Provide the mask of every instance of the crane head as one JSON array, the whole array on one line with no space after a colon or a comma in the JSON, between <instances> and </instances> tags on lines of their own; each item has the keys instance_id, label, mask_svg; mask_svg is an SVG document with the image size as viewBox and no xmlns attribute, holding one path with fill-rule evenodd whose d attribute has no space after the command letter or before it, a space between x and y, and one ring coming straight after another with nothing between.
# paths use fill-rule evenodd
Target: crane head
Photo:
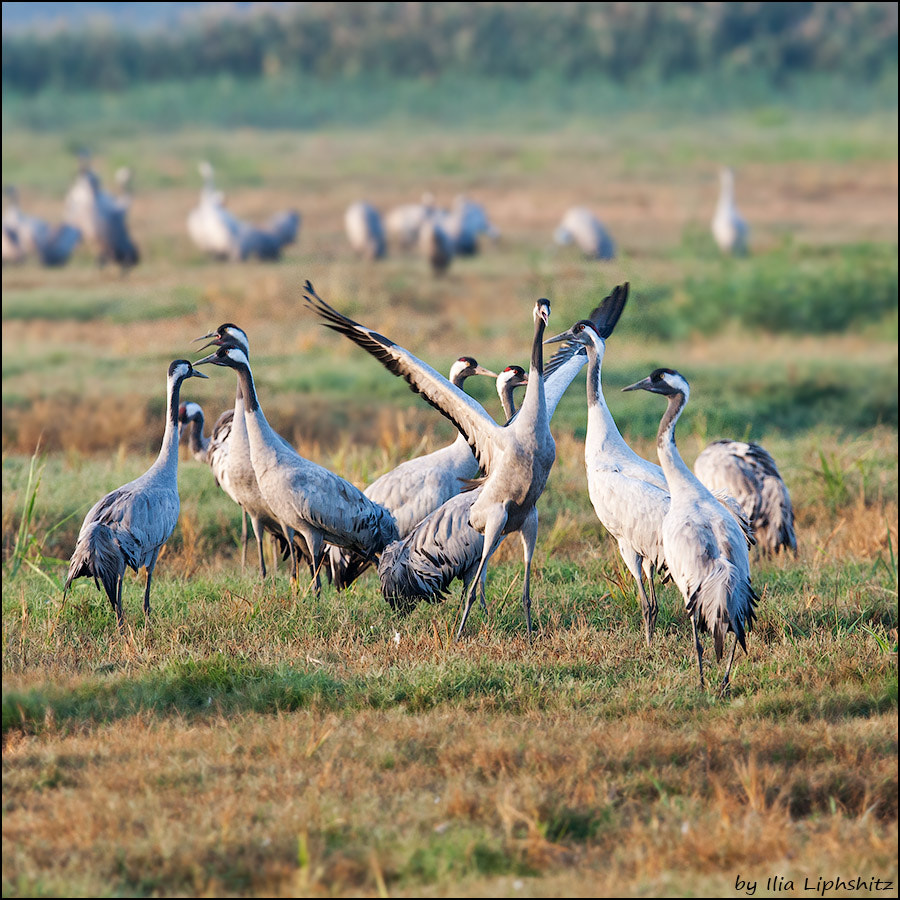
<instances>
[{"instance_id":1,"label":"crane head","mask_svg":"<svg viewBox=\"0 0 900 900\"><path fill-rule=\"evenodd\" d=\"M179 414L178 418L180 423L185 424L196 419L202 419L203 415L202 409L199 404L192 402L182 402L179 407Z\"/></svg>"},{"instance_id":2,"label":"crane head","mask_svg":"<svg viewBox=\"0 0 900 900\"><path fill-rule=\"evenodd\" d=\"M204 350L211 346L233 346L240 347L249 358L249 340L245 331L232 323L222 323L215 331L199 337L192 342L211 339L200 351Z\"/></svg>"},{"instance_id":3,"label":"crane head","mask_svg":"<svg viewBox=\"0 0 900 900\"><path fill-rule=\"evenodd\" d=\"M473 375L482 375L490 377L497 378L497 374L479 364L473 357L463 356L454 362L450 371L450 381L456 384L460 384L463 379Z\"/></svg>"},{"instance_id":4,"label":"crane head","mask_svg":"<svg viewBox=\"0 0 900 900\"><path fill-rule=\"evenodd\" d=\"M550 315L551 305L549 300L545 298L541 298L536 302L533 315L535 320L541 319L545 326L548 324Z\"/></svg>"},{"instance_id":5,"label":"crane head","mask_svg":"<svg viewBox=\"0 0 900 900\"><path fill-rule=\"evenodd\" d=\"M497 377L497 388L499 394L508 386L515 387L527 384L528 380L528 374L520 365L512 365L505 368Z\"/></svg>"},{"instance_id":6,"label":"crane head","mask_svg":"<svg viewBox=\"0 0 900 900\"><path fill-rule=\"evenodd\" d=\"M168 371L168 378L182 381L187 378L193 377L208 378L208 376L201 372L196 370L189 361L182 359L178 359L171 362Z\"/></svg>"},{"instance_id":7,"label":"crane head","mask_svg":"<svg viewBox=\"0 0 900 900\"><path fill-rule=\"evenodd\" d=\"M568 330L552 337L544 340L544 344L551 343L559 343L567 341L588 346L602 340L602 338L595 323L590 320L580 320Z\"/></svg>"},{"instance_id":8,"label":"crane head","mask_svg":"<svg viewBox=\"0 0 900 900\"><path fill-rule=\"evenodd\" d=\"M247 356L243 349L233 344L219 346L215 352L202 359L197 361L194 365L200 365L209 364L234 368L245 367L249 369L249 361Z\"/></svg>"},{"instance_id":9,"label":"crane head","mask_svg":"<svg viewBox=\"0 0 900 900\"><path fill-rule=\"evenodd\" d=\"M681 374L674 370L666 368L657 368L647 378L621 389L625 391L644 390L666 396L671 396L682 393L686 402L689 395L689 384Z\"/></svg>"}]
</instances>

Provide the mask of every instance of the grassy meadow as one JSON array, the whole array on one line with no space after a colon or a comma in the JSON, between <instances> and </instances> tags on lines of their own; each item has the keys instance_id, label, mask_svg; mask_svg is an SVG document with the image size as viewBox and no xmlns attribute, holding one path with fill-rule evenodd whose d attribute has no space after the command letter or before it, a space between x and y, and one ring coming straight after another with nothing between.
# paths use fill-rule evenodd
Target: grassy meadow
<instances>
[{"instance_id":1,"label":"grassy meadow","mask_svg":"<svg viewBox=\"0 0 900 900\"><path fill-rule=\"evenodd\" d=\"M739 879L787 878L796 897L830 877L897 880L897 109L875 103L839 113L764 103L691 116L622 107L605 119L582 98L579 105L492 124L487 114L458 129L437 119L266 131L188 120L173 106L171 130L110 127L123 110L97 109L97 170L108 184L117 165L134 167L137 191L129 219L143 259L128 275L97 269L84 247L66 269L3 268L3 896L729 896ZM528 361L534 299L551 298L553 334L582 317L618 282L630 281L633 293L603 363L606 395L624 436L651 459L662 400L618 391L662 364L680 370L693 387L677 436L687 463L717 437L760 440L775 457L795 503L798 557L752 560L760 614L727 698L699 690L689 627L677 589L665 585L653 648L644 647L634 585L590 506L584 475L584 375L572 385L553 419L558 458L542 500L532 588L536 637L527 643L519 600L523 570L518 540L506 541L488 572L488 617L474 609L464 641L453 642L458 595L396 618L370 573L344 593L291 595L284 565L264 585L239 556L240 515L203 465L181 456L182 518L155 571L152 622L140 617L141 579L125 579L126 636L118 635L107 601L84 579L61 601L65 567L85 512L101 496L147 469L162 437L166 364L195 354L190 340L230 320L248 330L261 403L269 419L301 452L363 486L400 462L452 440L452 426L360 349L320 326L301 301L307 277L326 300L444 370L463 353L494 369ZM370 265L352 258L342 232L343 209L362 196L381 208L417 200L425 189L446 204L462 190L485 205L503 238L435 280L412 253ZM71 149L91 133L84 98L73 99L71 117L53 131L35 111L3 106L3 179L18 185L25 210L58 221L73 168ZM291 204L304 215L299 240L276 265L209 262L188 243L184 222L199 193L198 159L209 157L235 214L256 221ZM721 161L737 166L737 202L752 228L748 258L721 259L708 232ZM591 205L617 239L618 259L598 264L552 244L552 229L570 204ZM209 381L189 380L182 397L202 403L209 424L234 401L231 373L211 368ZM155 125L165 118L165 93L140 95L134 115ZM499 417L491 382L472 378L466 387ZM829 897L885 893L826 889Z\"/></svg>"}]
</instances>

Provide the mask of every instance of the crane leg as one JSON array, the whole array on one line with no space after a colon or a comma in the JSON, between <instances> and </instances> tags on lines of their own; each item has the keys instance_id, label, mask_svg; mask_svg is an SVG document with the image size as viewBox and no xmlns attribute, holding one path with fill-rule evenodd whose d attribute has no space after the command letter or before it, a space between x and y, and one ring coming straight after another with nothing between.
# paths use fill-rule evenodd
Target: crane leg
<instances>
[{"instance_id":1,"label":"crane leg","mask_svg":"<svg viewBox=\"0 0 900 900\"><path fill-rule=\"evenodd\" d=\"M253 530L257 547L259 565L262 580L266 578L266 570L264 558L264 551L263 540L265 532L261 522L258 518L249 517ZM244 568L248 536L246 532L246 519L244 523L245 532L242 535L243 542L242 551L242 572Z\"/></svg>"},{"instance_id":2,"label":"crane leg","mask_svg":"<svg viewBox=\"0 0 900 900\"><path fill-rule=\"evenodd\" d=\"M122 603L122 595L124 579L124 573L118 577L116 592L116 597L113 603L114 613L115 611L119 631L123 634L125 633L125 624Z\"/></svg>"},{"instance_id":3,"label":"crane leg","mask_svg":"<svg viewBox=\"0 0 900 900\"><path fill-rule=\"evenodd\" d=\"M241 521L242 525L241 536L241 570L243 574L245 566L248 541L247 516L244 510L242 508L241 515Z\"/></svg>"},{"instance_id":4,"label":"crane leg","mask_svg":"<svg viewBox=\"0 0 900 900\"><path fill-rule=\"evenodd\" d=\"M143 601L143 608L145 617L145 621L149 621L151 609L150 604L150 594L152 577L158 557L159 549L157 548L146 567L147 576Z\"/></svg>"},{"instance_id":5,"label":"crane leg","mask_svg":"<svg viewBox=\"0 0 900 900\"><path fill-rule=\"evenodd\" d=\"M460 639L469 614L474 604L477 592L486 568L487 563L503 539L503 530L508 517L504 508L502 512L496 513L487 522L484 533L484 546L481 559L477 570L469 588L466 604L456 636L456 640Z\"/></svg>"},{"instance_id":6,"label":"crane leg","mask_svg":"<svg viewBox=\"0 0 900 900\"><path fill-rule=\"evenodd\" d=\"M647 573L647 577L650 599L650 609L649 632L647 640L648 646L655 630L655 626L659 608L657 599L655 581L656 571L656 567L651 564Z\"/></svg>"},{"instance_id":7,"label":"crane leg","mask_svg":"<svg viewBox=\"0 0 900 900\"><path fill-rule=\"evenodd\" d=\"M721 687L721 691L722 695L726 694L730 686L730 675L735 656L737 644L737 634L735 634L734 640L723 680Z\"/></svg>"},{"instance_id":8,"label":"crane leg","mask_svg":"<svg viewBox=\"0 0 900 900\"><path fill-rule=\"evenodd\" d=\"M317 599L321 594L321 587L320 570L324 560L324 543L321 533L313 529L299 532L306 546L307 561L310 571L312 585Z\"/></svg>"},{"instance_id":9,"label":"crane leg","mask_svg":"<svg viewBox=\"0 0 900 900\"><path fill-rule=\"evenodd\" d=\"M523 545L525 569L522 599L523 610L525 615L528 638L530 642L532 633L530 584L530 569L538 532L538 516L536 507L533 507L522 526L520 533Z\"/></svg>"},{"instance_id":10,"label":"crane leg","mask_svg":"<svg viewBox=\"0 0 900 900\"><path fill-rule=\"evenodd\" d=\"M697 619L700 611L696 610L691 616L693 636L697 658L700 677L700 684L701 690L705 689L705 685L703 672L702 655L702 647L700 642Z\"/></svg>"},{"instance_id":11,"label":"crane leg","mask_svg":"<svg viewBox=\"0 0 900 900\"><path fill-rule=\"evenodd\" d=\"M289 579L291 583L292 589L296 586L298 575L298 568L297 549L294 540L295 531L283 523L282 524L283 533L288 545L290 557L289 572Z\"/></svg>"}]
</instances>

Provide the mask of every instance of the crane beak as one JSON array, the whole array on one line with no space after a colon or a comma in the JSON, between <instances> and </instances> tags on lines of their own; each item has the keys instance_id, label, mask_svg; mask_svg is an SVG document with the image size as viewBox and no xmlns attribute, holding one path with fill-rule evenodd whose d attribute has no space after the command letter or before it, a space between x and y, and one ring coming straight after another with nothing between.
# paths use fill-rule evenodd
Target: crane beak
<instances>
[{"instance_id":1,"label":"crane beak","mask_svg":"<svg viewBox=\"0 0 900 900\"><path fill-rule=\"evenodd\" d=\"M655 392L652 385L651 379L649 376L639 381L621 389L624 392L638 390L646 390L651 392Z\"/></svg>"},{"instance_id":2,"label":"crane beak","mask_svg":"<svg viewBox=\"0 0 900 900\"><path fill-rule=\"evenodd\" d=\"M208 379L209 376L202 372L195 370L192 365L192 370L187 377L198 377Z\"/></svg>"},{"instance_id":3,"label":"crane beak","mask_svg":"<svg viewBox=\"0 0 900 900\"><path fill-rule=\"evenodd\" d=\"M200 352L212 346L221 346L222 339L217 332L211 332L203 336L197 338L192 341L193 344L203 340L213 339L197 351Z\"/></svg>"},{"instance_id":4,"label":"crane beak","mask_svg":"<svg viewBox=\"0 0 900 900\"><path fill-rule=\"evenodd\" d=\"M572 340L574 336L571 329L544 340L543 343L545 344L563 342L568 340Z\"/></svg>"},{"instance_id":5,"label":"crane beak","mask_svg":"<svg viewBox=\"0 0 900 900\"><path fill-rule=\"evenodd\" d=\"M217 357L216 353L213 353L194 363L191 365L196 366L206 364L221 365L225 365ZM202 377L208 377L207 375Z\"/></svg>"},{"instance_id":6,"label":"crane beak","mask_svg":"<svg viewBox=\"0 0 900 900\"><path fill-rule=\"evenodd\" d=\"M217 332L211 332L192 340L192 344L198 342L202 340L206 340L217 336Z\"/></svg>"},{"instance_id":7,"label":"crane beak","mask_svg":"<svg viewBox=\"0 0 900 900\"><path fill-rule=\"evenodd\" d=\"M492 371L484 367L479 364L474 368L474 374L481 375L497 379L498 375Z\"/></svg>"}]
</instances>

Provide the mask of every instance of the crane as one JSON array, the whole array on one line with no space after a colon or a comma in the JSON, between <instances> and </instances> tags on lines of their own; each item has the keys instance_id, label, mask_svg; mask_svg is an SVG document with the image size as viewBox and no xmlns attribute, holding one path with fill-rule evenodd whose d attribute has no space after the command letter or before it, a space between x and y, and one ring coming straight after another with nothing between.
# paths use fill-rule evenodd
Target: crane
<instances>
[{"instance_id":1,"label":"crane","mask_svg":"<svg viewBox=\"0 0 900 900\"><path fill-rule=\"evenodd\" d=\"M477 475L479 467L465 437L460 433L452 444L433 452L402 463L394 469L382 475L363 491L368 498L390 510L396 521L400 539L427 515L463 489L464 483ZM348 587L370 564L362 557L337 547L330 547L329 560L333 583L340 589ZM498 378L495 373L482 366L471 356L462 356L453 363L450 370L450 382L461 390L467 378L477 375Z\"/></svg>"},{"instance_id":2,"label":"crane","mask_svg":"<svg viewBox=\"0 0 900 900\"><path fill-rule=\"evenodd\" d=\"M784 549L797 553L797 542L794 527L794 515L790 495L772 456L758 444L751 442L720 440L708 445L697 458L694 464L694 472L698 479L711 490L719 490L734 497L751 523L758 548L765 554L775 554Z\"/></svg>"},{"instance_id":3,"label":"crane","mask_svg":"<svg viewBox=\"0 0 900 900\"><path fill-rule=\"evenodd\" d=\"M567 331L548 339L548 343L568 341L586 348L588 362L587 385L588 420L585 442L585 462L590 499L599 520L616 541L623 561L636 582L641 605L646 643L650 645L658 612L654 577L666 565L662 542L662 524L669 507L669 494L666 480L660 467L649 462L634 452L623 439L609 410L602 390L601 371L609 329L602 329L589 319L579 321ZM627 300L629 284L615 288L614 295L622 310ZM649 598L644 582L646 578Z\"/></svg>"},{"instance_id":4,"label":"crane","mask_svg":"<svg viewBox=\"0 0 900 900\"><path fill-rule=\"evenodd\" d=\"M481 487L452 496L423 519L400 540L388 546L379 561L378 569L383 595L391 607L403 614L410 613L420 599L432 603L442 598L453 580L458 578L463 582L462 603L478 567L483 552L484 538L468 521L472 505L479 498ZM513 388L527 383L527 374L520 365L508 366L498 377L497 387L508 422L515 414ZM482 608L486 610L485 592L486 570L482 569L479 584L479 594ZM548 401L551 416L556 402ZM580 368L580 364L572 373L572 378Z\"/></svg>"},{"instance_id":5,"label":"crane","mask_svg":"<svg viewBox=\"0 0 900 900\"><path fill-rule=\"evenodd\" d=\"M681 374L672 369L658 368L647 377L623 389L627 391L644 390L666 396L668 403L657 433L657 452L668 485L671 501L662 526L663 544L668 571L682 594L691 622L702 690L704 682L700 633L707 630L712 633L716 658L721 661L728 631L734 631L735 637L722 685L723 692L727 690L737 644L746 652L745 632L752 626L758 598L751 585L747 538L737 521L686 466L675 444L675 426L690 397L689 384Z\"/></svg>"},{"instance_id":6,"label":"crane","mask_svg":"<svg viewBox=\"0 0 900 900\"><path fill-rule=\"evenodd\" d=\"M180 389L184 380L191 377L207 378L186 360L178 359L170 364L167 375L167 409L165 430L161 448L154 464L140 477L108 494L93 506L84 519L70 562L64 590L64 599L74 579L91 576L99 588L101 583L114 610L120 630L125 631L122 605L122 587L126 565L134 570L145 567L147 574L143 603L145 618L149 619L151 580L160 550L171 535L179 518L180 504L177 482L179 426L178 422Z\"/></svg>"},{"instance_id":7,"label":"crane","mask_svg":"<svg viewBox=\"0 0 900 900\"><path fill-rule=\"evenodd\" d=\"M484 536L469 523L469 513L481 490L479 486L448 501L421 522L401 541L388 547L379 562L378 570L384 597L392 607L403 612L410 611L419 600L434 602L443 596L454 579L459 578L463 583L463 601L476 573L484 548ZM552 416L565 391L587 360L586 348L571 341L556 353L544 370L544 383L548 417ZM591 321L607 335L612 332L624 306L622 288L617 288L591 312ZM509 366L498 378L498 389L509 423L516 414L512 401L512 390L520 384L527 383L528 375L520 366ZM484 607L484 570L480 575L481 600Z\"/></svg>"},{"instance_id":8,"label":"crane","mask_svg":"<svg viewBox=\"0 0 900 900\"><path fill-rule=\"evenodd\" d=\"M269 533L276 545L275 561L280 550L283 557L289 554L281 523L261 494L251 459L249 438L244 414L245 404L239 382L227 441L227 453L218 453L213 470L217 481L249 518L256 539L261 579L266 579L266 569L263 550L263 534ZM229 342L239 346L249 359L249 339L244 330L232 323L225 322L217 330L195 339L195 343L203 340L212 339L203 349ZM311 576L316 574L301 537L296 536L294 542L297 555L311 568ZM245 522L242 517L242 568L245 564L248 536ZM294 449L280 436L276 435L290 453ZM227 413L220 417L220 423Z\"/></svg>"},{"instance_id":9,"label":"crane","mask_svg":"<svg viewBox=\"0 0 900 900\"><path fill-rule=\"evenodd\" d=\"M216 188L213 168L209 162L203 161L198 165L203 182L199 203L188 215L187 226L189 235L197 247L217 259L240 261L255 258L262 260L279 260L283 248L296 240L300 224L300 214L294 210L286 210L272 216L265 225L259 226L240 220L227 209L224 194Z\"/></svg>"},{"instance_id":10,"label":"crane","mask_svg":"<svg viewBox=\"0 0 900 900\"><path fill-rule=\"evenodd\" d=\"M79 229L84 238L96 248L98 264L103 265L108 262L115 262L124 270L137 264L139 260L139 252L130 235L127 223L127 215L131 199L115 197L103 190L99 178L90 166L90 157L82 153L79 172L66 197L66 218L69 223Z\"/></svg>"},{"instance_id":11,"label":"crane","mask_svg":"<svg viewBox=\"0 0 900 900\"><path fill-rule=\"evenodd\" d=\"M353 250L359 255L368 260L382 259L386 254L386 245L384 229L378 211L370 204L363 202L358 202L353 204L346 210L344 220L346 235Z\"/></svg>"},{"instance_id":12,"label":"crane","mask_svg":"<svg viewBox=\"0 0 900 900\"><path fill-rule=\"evenodd\" d=\"M592 211L585 207L572 207L565 214L554 234L556 243L564 246L574 242L586 257L599 260L609 260L615 258L615 244L608 231Z\"/></svg>"},{"instance_id":13,"label":"crane","mask_svg":"<svg viewBox=\"0 0 900 900\"><path fill-rule=\"evenodd\" d=\"M738 210L735 201L735 178L733 168L722 167L719 174L720 180L720 190L716 208L711 225L712 235L721 252L741 256L747 252L748 226Z\"/></svg>"},{"instance_id":14,"label":"crane","mask_svg":"<svg viewBox=\"0 0 900 900\"><path fill-rule=\"evenodd\" d=\"M374 503L353 485L326 469L300 456L272 430L261 409L247 355L238 342L225 336L213 341L219 349L196 363L228 367L236 371L244 401L244 417L248 434L251 460L261 495L280 523L291 552L292 577L296 583L298 575L298 556L294 541L297 534L302 538L313 569L316 593L320 590L319 572L323 559L325 542L352 549L369 558L377 557L386 545L399 537L393 516L383 507Z\"/></svg>"},{"instance_id":15,"label":"crane","mask_svg":"<svg viewBox=\"0 0 900 900\"><path fill-rule=\"evenodd\" d=\"M4 191L8 199L8 206L3 218L4 251L3 260L9 262L18 262L33 251L42 265L49 267L65 265L81 239L81 231L71 224L63 223L55 227L38 217L24 213L19 204L18 190L12 185L4 187Z\"/></svg>"},{"instance_id":16,"label":"crane","mask_svg":"<svg viewBox=\"0 0 900 900\"><path fill-rule=\"evenodd\" d=\"M518 532L522 540L525 560L525 575L521 599L529 638L532 632L531 621L530 572L538 528L537 503L555 459L555 443L550 432L544 388L542 339L550 313L550 301L542 297L533 307L534 334L528 385L521 409L513 423L506 427L498 425L478 403L408 351L368 328L342 315L318 296L307 280L305 300L324 321L325 325L343 334L376 357L393 373L406 379L413 391L419 393L463 432L485 473L480 494L469 511L469 521L484 537L484 548L457 634L459 639L475 599L477 582L504 535Z\"/></svg>"}]
</instances>

